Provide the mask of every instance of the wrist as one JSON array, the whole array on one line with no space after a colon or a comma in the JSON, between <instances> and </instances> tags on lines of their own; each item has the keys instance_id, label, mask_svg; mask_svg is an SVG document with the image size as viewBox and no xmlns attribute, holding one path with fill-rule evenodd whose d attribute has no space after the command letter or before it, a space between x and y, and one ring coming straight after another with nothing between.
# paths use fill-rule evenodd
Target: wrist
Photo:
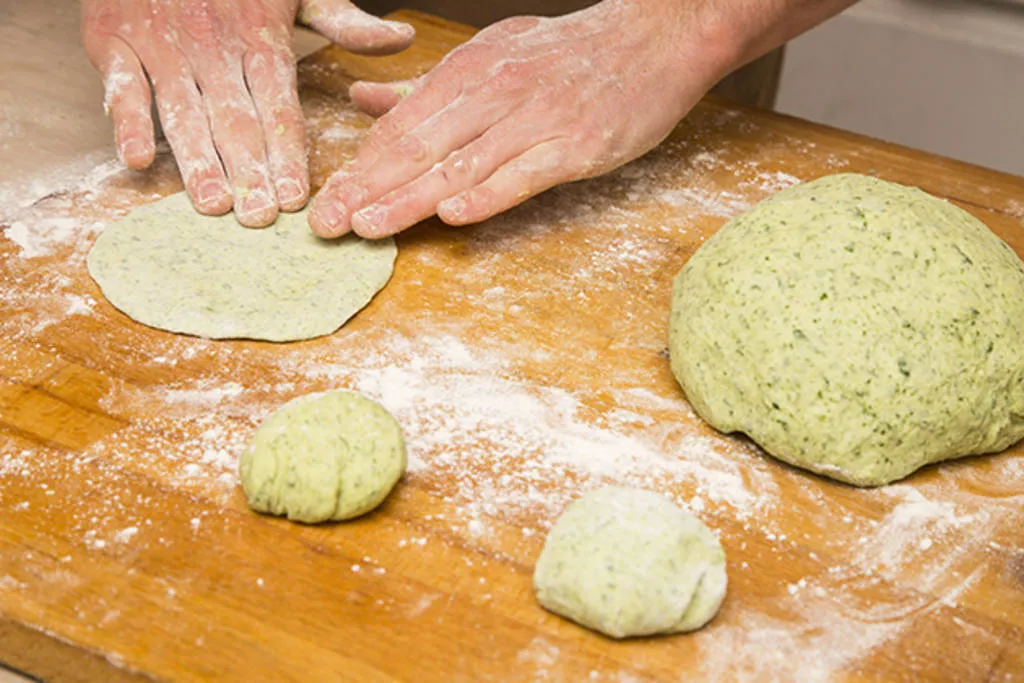
<instances>
[{"instance_id":1,"label":"wrist","mask_svg":"<svg viewBox=\"0 0 1024 683\"><path fill-rule=\"evenodd\" d=\"M609 17L631 27L639 22L651 26L651 32L665 56L677 69L689 72L691 84L695 79L709 88L753 57L746 57L749 47L748 32L742 28L750 23L736 16L739 2L735 0L605 0L596 6L609 13Z\"/></svg>"}]
</instances>

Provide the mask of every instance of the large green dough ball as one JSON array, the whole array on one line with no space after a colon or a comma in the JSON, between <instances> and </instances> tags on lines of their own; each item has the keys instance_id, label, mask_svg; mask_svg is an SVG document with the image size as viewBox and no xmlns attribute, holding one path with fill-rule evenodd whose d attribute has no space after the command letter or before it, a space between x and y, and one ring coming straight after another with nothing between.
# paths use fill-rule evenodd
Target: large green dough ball
<instances>
[{"instance_id":1,"label":"large green dough ball","mask_svg":"<svg viewBox=\"0 0 1024 683\"><path fill-rule=\"evenodd\" d=\"M969 213L916 189L854 174L830 176L780 192L727 224L695 253L674 280L669 341L673 371L698 414L721 432L744 432L775 458L855 485L881 485L904 477L925 465L957 457L1001 451L1024 437L1024 265L1009 247Z\"/></svg>"},{"instance_id":2,"label":"large green dough ball","mask_svg":"<svg viewBox=\"0 0 1024 683\"><path fill-rule=\"evenodd\" d=\"M346 391L332 391L297 398L283 405L258 428L239 462L240 479L250 506L257 511L277 515L286 515L290 520L309 523L349 519L369 512L383 501L402 475L406 465L406 450L401 430L393 416L377 403L358 394Z\"/></svg>"},{"instance_id":3,"label":"large green dough ball","mask_svg":"<svg viewBox=\"0 0 1024 683\"><path fill-rule=\"evenodd\" d=\"M724 597L727 583L724 551L715 536L699 521L663 497L647 491L610 486L585 495L567 507L550 532L535 568L534 585L538 600L546 609L615 638L690 631L705 625L716 614Z\"/></svg>"}]
</instances>

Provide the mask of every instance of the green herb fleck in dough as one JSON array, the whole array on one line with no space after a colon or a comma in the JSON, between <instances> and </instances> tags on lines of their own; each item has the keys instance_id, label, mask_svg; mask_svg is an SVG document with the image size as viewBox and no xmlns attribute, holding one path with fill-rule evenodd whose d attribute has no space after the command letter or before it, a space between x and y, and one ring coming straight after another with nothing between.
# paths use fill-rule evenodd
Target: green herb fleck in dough
<instances>
[{"instance_id":1,"label":"green herb fleck in dough","mask_svg":"<svg viewBox=\"0 0 1024 683\"><path fill-rule=\"evenodd\" d=\"M919 190L865 176L843 173L781 191L729 223L702 245L676 277L673 290L669 342L672 369L698 414L721 432L745 432L771 455L797 466L855 485L882 485L902 478L928 464L959 457L999 452L1024 437L1024 264L1006 244L969 213ZM794 343L794 329L802 331L799 343Z\"/></svg>"},{"instance_id":2,"label":"green herb fleck in dough","mask_svg":"<svg viewBox=\"0 0 1024 683\"><path fill-rule=\"evenodd\" d=\"M262 230L242 227L231 214L214 218L197 214L183 192L137 209L103 232L88 255L88 270L111 304L138 322L165 330L211 338L246 338L276 341L307 339L332 333L369 302L390 278L397 251L393 239L367 241L351 235L332 241L321 240L310 232L305 211L281 214L275 224Z\"/></svg>"},{"instance_id":3,"label":"green herb fleck in dough","mask_svg":"<svg viewBox=\"0 0 1024 683\"><path fill-rule=\"evenodd\" d=\"M693 631L705 625L717 613L726 593L725 553L717 539L704 524L661 496L647 491L610 486L587 494L569 505L550 531L535 568L534 585L539 603L549 610L614 638Z\"/></svg>"},{"instance_id":4,"label":"green herb fleck in dough","mask_svg":"<svg viewBox=\"0 0 1024 683\"><path fill-rule=\"evenodd\" d=\"M255 511L285 516L294 521L312 523L349 519L369 512L384 500L402 475L406 465L406 448L401 430L395 418L379 404L358 394L346 391L332 391L300 397L281 406L259 427L239 461L240 479L250 505Z\"/></svg>"}]
</instances>

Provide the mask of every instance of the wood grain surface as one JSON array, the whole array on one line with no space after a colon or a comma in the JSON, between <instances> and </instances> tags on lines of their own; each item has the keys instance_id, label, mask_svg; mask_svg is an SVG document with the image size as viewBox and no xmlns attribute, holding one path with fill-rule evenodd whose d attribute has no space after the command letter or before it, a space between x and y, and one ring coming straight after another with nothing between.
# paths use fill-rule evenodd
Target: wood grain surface
<instances>
[{"instance_id":1,"label":"wood grain surface","mask_svg":"<svg viewBox=\"0 0 1024 683\"><path fill-rule=\"evenodd\" d=\"M669 371L665 339L671 279L689 255L728 218L783 187L833 172L858 171L921 187L970 211L1024 255L1024 180L709 98L655 152L607 177L559 188L481 226L452 230L432 219L403 235L391 284L345 328L326 338L288 345L181 337L135 324L108 305L86 273L84 255L103 225L182 186L166 152L149 173L112 173L1 218L0 325L0 660L50 681L181 680L308 681L645 680L915 680L1024 681L1024 449L932 467L888 488L860 491L775 463L743 439L716 435L691 413ZM545 612L534 602L530 577L546 531L565 505L583 492L611 481L659 490L695 513L719 533L729 558L730 588L723 610L708 627L692 635L613 642ZM410 442L410 470L380 510L350 523L308 527L250 513L236 482L235 459L256 425L278 405L300 394L335 387L355 388L381 400L400 420ZM416 46L396 58L360 58L329 48L304 61L300 73L317 184L352 153L371 120L354 112L344 93L354 78L391 79L425 71L471 31L424 15L404 13L420 31Z\"/></svg>"}]
</instances>

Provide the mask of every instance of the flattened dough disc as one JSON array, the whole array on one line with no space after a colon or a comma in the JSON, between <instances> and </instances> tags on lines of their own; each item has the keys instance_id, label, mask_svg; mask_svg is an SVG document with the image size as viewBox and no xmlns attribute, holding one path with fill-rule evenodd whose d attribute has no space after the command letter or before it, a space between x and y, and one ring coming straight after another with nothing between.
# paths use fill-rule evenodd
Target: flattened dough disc
<instances>
[{"instance_id":1,"label":"flattened dough disc","mask_svg":"<svg viewBox=\"0 0 1024 683\"><path fill-rule=\"evenodd\" d=\"M103 232L88 255L88 271L112 305L140 323L164 330L216 339L245 338L280 342L308 339L332 333L367 304L391 277L397 249L391 238L369 242L353 235L326 242L310 233L305 211L280 215L275 225L262 229L243 228L231 214L215 217L199 215L183 192L139 208Z\"/></svg>"}]
</instances>

